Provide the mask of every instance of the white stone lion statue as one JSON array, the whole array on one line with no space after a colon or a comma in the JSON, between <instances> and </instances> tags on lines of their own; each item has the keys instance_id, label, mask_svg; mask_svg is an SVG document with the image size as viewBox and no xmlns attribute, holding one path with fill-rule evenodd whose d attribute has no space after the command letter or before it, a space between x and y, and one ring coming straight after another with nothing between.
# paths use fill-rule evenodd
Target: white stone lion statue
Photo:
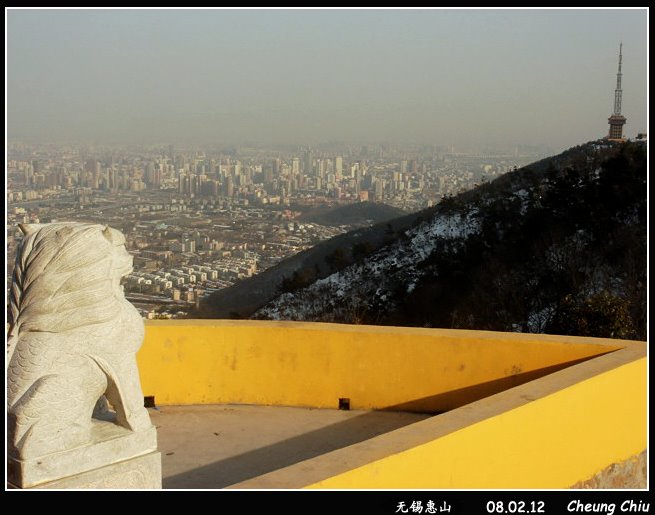
<instances>
[{"instance_id":1,"label":"white stone lion statue","mask_svg":"<svg viewBox=\"0 0 655 515\"><path fill-rule=\"evenodd\" d=\"M120 280L132 270L132 259L125 248L125 239L121 232L103 225L74 223L20 225L24 237L18 250L10 294L9 328L7 354L8 454L20 459L29 459L91 443L92 418L98 404L106 398L116 411L114 423L134 432L152 427L144 404L135 355L143 340L144 326L137 310L125 299Z\"/></svg>"}]
</instances>

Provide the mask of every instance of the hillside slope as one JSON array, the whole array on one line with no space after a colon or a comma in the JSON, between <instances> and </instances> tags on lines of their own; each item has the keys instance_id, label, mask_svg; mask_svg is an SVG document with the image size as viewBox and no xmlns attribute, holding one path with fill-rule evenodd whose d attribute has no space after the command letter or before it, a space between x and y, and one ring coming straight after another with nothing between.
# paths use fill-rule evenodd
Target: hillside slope
<instances>
[{"instance_id":1,"label":"hillside slope","mask_svg":"<svg viewBox=\"0 0 655 515\"><path fill-rule=\"evenodd\" d=\"M644 145L629 143L618 145L596 142L582 145L501 177L464 194L442 201L427 220L403 232L399 238L362 260L296 291L288 291L258 311L253 318L284 320L304 320L535 332L646 339L646 153Z\"/></svg>"},{"instance_id":2,"label":"hillside slope","mask_svg":"<svg viewBox=\"0 0 655 515\"><path fill-rule=\"evenodd\" d=\"M430 217L436 208L428 208L427 210L386 221L366 228L357 229L335 237L284 260L278 264L252 277L241 281L230 287L216 292L202 302L199 308L189 314L189 318L247 318L263 305L277 297L283 291L289 291L308 284L346 266L362 256L377 250L414 225L421 219Z\"/></svg>"}]
</instances>

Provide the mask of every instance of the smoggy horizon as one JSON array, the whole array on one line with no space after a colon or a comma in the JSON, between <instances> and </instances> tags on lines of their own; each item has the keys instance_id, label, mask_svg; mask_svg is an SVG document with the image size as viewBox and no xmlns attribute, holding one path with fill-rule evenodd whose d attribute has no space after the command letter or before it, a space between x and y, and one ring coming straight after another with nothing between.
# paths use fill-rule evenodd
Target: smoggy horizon
<instances>
[{"instance_id":1,"label":"smoggy horizon","mask_svg":"<svg viewBox=\"0 0 655 515\"><path fill-rule=\"evenodd\" d=\"M315 144L328 141L487 146L538 145L561 149L606 136L614 99L619 43L623 42L623 114L628 120L623 132L628 138L647 130L647 13L646 9L420 10L304 10L149 10L7 9L6 121L8 138L33 142L74 142L98 144L206 143Z\"/></svg>"}]
</instances>

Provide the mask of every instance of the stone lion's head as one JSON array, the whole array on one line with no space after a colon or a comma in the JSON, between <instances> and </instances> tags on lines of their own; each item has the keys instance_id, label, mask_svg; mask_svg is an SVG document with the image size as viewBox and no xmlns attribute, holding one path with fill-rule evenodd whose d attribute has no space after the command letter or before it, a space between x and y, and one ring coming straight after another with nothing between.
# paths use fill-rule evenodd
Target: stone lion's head
<instances>
[{"instance_id":1,"label":"stone lion's head","mask_svg":"<svg viewBox=\"0 0 655 515\"><path fill-rule=\"evenodd\" d=\"M119 280L132 271L132 258L125 248L125 237L118 231L103 225L63 222L48 224L23 224L19 226L24 236L17 253L10 296L10 335L15 336L24 331L59 332L108 321L117 315L118 303L125 302Z\"/></svg>"}]
</instances>

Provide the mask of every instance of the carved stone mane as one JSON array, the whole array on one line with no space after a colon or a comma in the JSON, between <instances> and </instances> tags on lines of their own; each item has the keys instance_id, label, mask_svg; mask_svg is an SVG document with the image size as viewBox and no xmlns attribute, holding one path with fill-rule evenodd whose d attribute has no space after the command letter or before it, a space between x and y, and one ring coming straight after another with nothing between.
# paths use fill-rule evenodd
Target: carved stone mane
<instances>
[{"instance_id":1,"label":"carved stone mane","mask_svg":"<svg viewBox=\"0 0 655 515\"><path fill-rule=\"evenodd\" d=\"M34 225L21 225L21 230L25 232L25 237L18 253L11 290L10 300L12 335L16 336L22 331L39 331L60 332L92 324L111 320L116 310L116 304L125 301L111 294L112 286L111 265L115 259L112 242L102 235L111 235L111 229L96 225L55 223L42 226Z\"/></svg>"},{"instance_id":2,"label":"carved stone mane","mask_svg":"<svg viewBox=\"0 0 655 515\"><path fill-rule=\"evenodd\" d=\"M21 225L24 237L18 251L10 295L9 331L7 354L8 453L22 460L64 451L94 442L93 428L105 423L134 432L151 428L149 416L144 406L135 355L143 340L143 323L137 311L124 297L119 280L132 270L132 259L125 249L125 239L120 232L102 225L74 223L55 223L42 225ZM92 418L96 404L104 395L116 411L114 420L102 422Z\"/></svg>"}]
</instances>

